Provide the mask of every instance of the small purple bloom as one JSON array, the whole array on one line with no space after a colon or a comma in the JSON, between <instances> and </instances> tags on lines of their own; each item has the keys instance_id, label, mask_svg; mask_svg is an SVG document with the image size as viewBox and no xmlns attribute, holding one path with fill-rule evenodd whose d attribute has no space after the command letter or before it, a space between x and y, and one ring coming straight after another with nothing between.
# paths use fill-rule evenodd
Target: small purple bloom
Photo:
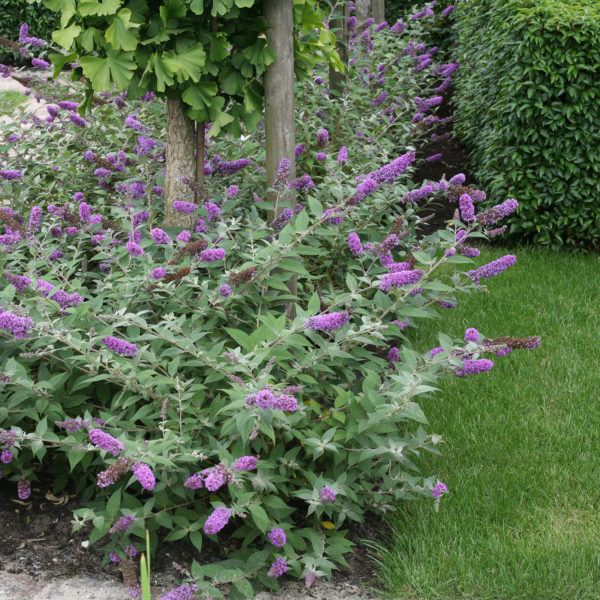
<instances>
[{"instance_id":1,"label":"small purple bloom","mask_svg":"<svg viewBox=\"0 0 600 600\"><path fill-rule=\"evenodd\" d=\"M134 257L138 257L144 255L145 253L142 247L137 243L129 239L125 246L127 251L130 255Z\"/></svg>"},{"instance_id":2,"label":"small purple bloom","mask_svg":"<svg viewBox=\"0 0 600 600\"><path fill-rule=\"evenodd\" d=\"M334 502L336 499L336 495L330 487L326 486L321 489L320 494L320 498L321 502L325 503L328 502Z\"/></svg>"},{"instance_id":3,"label":"small purple bloom","mask_svg":"<svg viewBox=\"0 0 600 600\"><path fill-rule=\"evenodd\" d=\"M226 526L231 517L231 511L225 507L217 507L206 521L203 528L206 534L216 534Z\"/></svg>"},{"instance_id":4,"label":"small purple bloom","mask_svg":"<svg viewBox=\"0 0 600 600\"><path fill-rule=\"evenodd\" d=\"M318 152L316 155L316 160L320 162L322 162L326 160L327 156L328 155L324 152Z\"/></svg>"},{"instance_id":5,"label":"small purple bloom","mask_svg":"<svg viewBox=\"0 0 600 600\"><path fill-rule=\"evenodd\" d=\"M141 462L137 462L132 465L131 469L134 475L140 484L145 490L150 491L154 490L155 484L155 478L153 472L147 464Z\"/></svg>"},{"instance_id":6,"label":"small purple bloom","mask_svg":"<svg viewBox=\"0 0 600 600\"><path fill-rule=\"evenodd\" d=\"M225 284L219 287L219 294L223 297L228 297L232 292L232 290L230 286Z\"/></svg>"},{"instance_id":7,"label":"small purple bloom","mask_svg":"<svg viewBox=\"0 0 600 600\"><path fill-rule=\"evenodd\" d=\"M17 485L17 490L19 499L26 500L30 497L32 489L31 488L31 482L25 479L19 481Z\"/></svg>"},{"instance_id":8,"label":"small purple bloom","mask_svg":"<svg viewBox=\"0 0 600 600\"><path fill-rule=\"evenodd\" d=\"M196 204L188 202L182 201L175 201L173 204L173 208L178 212L187 214L191 214L199 208Z\"/></svg>"},{"instance_id":9,"label":"small purple bloom","mask_svg":"<svg viewBox=\"0 0 600 600\"><path fill-rule=\"evenodd\" d=\"M446 485L442 482L438 481L435 485L432 490L432 497L436 500L440 498L443 493L447 493L448 489Z\"/></svg>"},{"instance_id":10,"label":"small purple bloom","mask_svg":"<svg viewBox=\"0 0 600 600\"><path fill-rule=\"evenodd\" d=\"M18 170L0 170L0 176L5 180L22 179L22 171Z\"/></svg>"},{"instance_id":11,"label":"small purple bloom","mask_svg":"<svg viewBox=\"0 0 600 600\"><path fill-rule=\"evenodd\" d=\"M393 287L400 287L413 284L420 280L424 273L422 270L402 270L404 271L394 272L382 275L380 286L381 291L389 291Z\"/></svg>"},{"instance_id":12,"label":"small purple bloom","mask_svg":"<svg viewBox=\"0 0 600 600\"><path fill-rule=\"evenodd\" d=\"M225 194L228 198L233 198L237 195L239 191L239 187L236 185L231 185L226 189Z\"/></svg>"},{"instance_id":13,"label":"small purple bloom","mask_svg":"<svg viewBox=\"0 0 600 600\"><path fill-rule=\"evenodd\" d=\"M489 278L499 274L516 263L516 255L506 255L496 260L481 266L476 269L468 271L467 274L475 284L479 284L482 278Z\"/></svg>"},{"instance_id":14,"label":"small purple bloom","mask_svg":"<svg viewBox=\"0 0 600 600\"><path fill-rule=\"evenodd\" d=\"M348 245L351 252L353 256L357 256L363 254L364 250L358 234L354 232L348 234Z\"/></svg>"},{"instance_id":15,"label":"small purple bloom","mask_svg":"<svg viewBox=\"0 0 600 600\"><path fill-rule=\"evenodd\" d=\"M279 528L273 528L268 535L269 540L274 546L279 547L283 547L286 543L286 535L283 529Z\"/></svg>"},{"instance_id":16,"label":"small purple bloom","mask_svg":"<svg viewBox=\"0 0 600 600\"><path fill-rule=\"evenodd\" d=\"M465 193L460 196L459 201L460 212L462 218L466 223L475 221L475 215L474 206L470 195Z\"/></svg>"},{"instance_id":17,"label":"small purple bloom","mask_svg":"<svg viewBox=\"0 0 600 600\"><path fill-rule=\"evenodd\" d=\"M124 449L124 444L109 434L99 429L94 429L88 432L89 438L92 443L102 449L109 452L114 456L118 456Z\"/></svg>"},{"instance_id":18,"label":"small purple bloom","mask_svg":"<svg viewBox=\"0 0 600 600\"><path fill-rule=\"evenodd\" d=\"M42 69L47 69L50 67L50 63L41 59L35 58L33 58L31 62L34 67Z\"/></svg>"},{"instance_id":19,"label":"small purple bloom","mask_svg":"<svg viewBox=\"0 0 600 600\"><path fill-rule=\"evenodd\" d=\"M350 315L348 311L339 312L327 313L311 317L305 322L305 327L318 331L330 331L341 327L349 321Z\"/></svg>"},{"instance_id":20,"label":"small purple bloom","mask_svg":"<svg viewBox=\"0 0 600 600\"><path fill-rule=\"evenodd\" d=\"M215 204L209 201L205 201L204 207L208 215L207 220L210 221L216 221L220 218L221 212L220 208Z\"/></svg>"},{"instance_id":21,"label":"small purple bloom","mask_svg":"<svg viewBox=\"0 0 600 600\"><path fill-rule=\"evenodd\" d=\"M257 467L258 461L257 457L249 456L244 456L237 459L232 463L232 467L234 471L248 471L253 470Z\"/></svg>"},{"instance_id":22,"label":"small purple bloom","mask_svg":"<svg viewBox=\"0 0 600 600\"><path fill-rule=\"evenodd\" d=\"M86 127L87 123L87 121L78 114L76 113L72 113L68 116L72 123L79 127Z\"/></svg>"},{"instance_id":23,"label":"small purple bloom","mask_svg":"<svg viewBox=\"0 0 600 600\"><path fill-rule=\"evenodd\" d=\"M158 280L165 277L166 275L166 270L162 267L158 267L154 269L153 269L151 273L151 277L155 280Z\"/></svg>"},{"instance_id":24,"label":"small purple bloom","mask_svg":"<svg viewBox=\"0 0 600 600\"><path fill-rule=\"evenodd\" d=\"M118 354L126 356L134 356L137 354L138 350L137 346L122 339L111 336L107 336L101 340L104 345Z\"/></svg>"},{"instance_id":25,"label":"small purple bloom","mask_svg":"<svg viewBox=\"0 0 600 600\"><path fill-rule=\"evenodd\" d=\"M277 558L272 564L268 572L269 576L277 578L284 574L288 569L287 561L282 558Z\"/></svg>"},{"instance_id":26,"label":"small purple bloom","mask_svg":"<svg viewBox=\"0 0 600 600\"><path fill-rule=\"evenodd\" d=\"M455 374L458 376L466 376L470 375L484 372L488 371L492 369L494 365L492 361L488 359L476 359L472 360L463 360L463 367L455 369Z\"/></svg>"},{"instance_id":27,"label":"small purple bloom","mask_svg":"<svg viewBox=\"0 0 600 600\"><path fill-rule=\"evenodd\" d=\"M158 245L171 245L172 241L168 234L159 228L155 228L151 230L150 234L154 242Z\"/></svg>"},{"instance_id":28,"label":"small purple bloom","mask_svg":"<svg viewBox=\"0 0 600 600\"><path fill-rule=\"evenodd\" d=\"M478 331L474 328L468 328L467 330L466 328L464 339L468 342L479 342L480 338L480 335Z\"/></svg>"},{"instance_id":29,"label":"small purple bloom","mask_svg":"<svg viewBox=\"0 0 600 600\"><path fill-rule=\"evenodd\" d=\"M199 258L201 262L212 262L221 260L225 258L226 253L224 249L220 248L209 248L211 249L206 249L200 252Z\"/></svg>"}]
</instances>

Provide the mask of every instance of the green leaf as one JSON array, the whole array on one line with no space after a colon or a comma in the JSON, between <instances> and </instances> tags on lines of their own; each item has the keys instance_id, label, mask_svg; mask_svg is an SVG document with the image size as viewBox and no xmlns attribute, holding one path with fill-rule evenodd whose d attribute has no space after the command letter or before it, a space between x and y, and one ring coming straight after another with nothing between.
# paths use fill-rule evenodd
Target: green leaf
<instances>
[{"instance_id":1,"label":"green leaf","mask_svg":"<svg viewBox=\"0 0 600 600\"><path fill-rule=\"evenodd\" d=\"M258 38L255 43L250 46L245 47L242 51L242 53L251 64L257 66L269 66L275 59L275 53L268 47L266 39Z\"/></svg>"},{"instance_id":2,"label":"green leaf","mask_svg":"<svg viewBox=\"0 0 600 600\"><path fill-rule=\"evenodd\" d=\"M216 137L220 133L221 129L233 121L234 117L229 114L224 112L220 112L218 116L213 119L213 123L206 137Z\"/></svg>"},{"instance_id":3,"label":"green leaf","mask_svg":"<svg viewBox=\"0 0 600 600\"><path fill-rule=\"evenodd\" d=\"M190 540L200 553L201 549L202 551L202 547L203 539L202 532L198 531L194 532L192 532L189 536Z\"/></svg>"},{"instance_id":4,"label":"green leaf","mask_svg":"<svg viewBox=\"0 0 600 600\"><path fill-rule=\"evenodd\" d=\"M75 60L77 58L77 54L75 52L66 55L62 54L50 54L49 56L50 60L54 66L53 78L56 79L64 67L64 65Z\"/></svg>"},{"instance_id":5,"label":"green leaf","mask_svg":"<svg viewBox=\"0 0 600 600\"><path fill-rule=\"evenodd\" d=\"M95 91L106 91L110 89L111 79L119 91L126 89L136 67L132 59L132 53L115 50L110 50L105 58L93 56L84 56L79 59L79 63L83 70L85 76L90 80Z\"/></svg>"},{"instance_id":6,"label":"green leaf","mask_svg":"<svg viewBox=\"0 0 600 600\"><path fill-rule=\"evenodd\" d=\"M165 52L163 55L163 60L173 73L177 73L179 82L190 79L195 82L199 81L203 72L202 68L205 64L206 55L202 46L203 45L199 43L194 45L182 53L176 53L172 51Z\"/></svg>"},{"instance_id":7,"label":"green leaf","mask_svg":"<svg viewBox=\"0 0 600 600\"><path fill-rule=\"evenodd\" d=\"M78 7L78 13L82 16L87 16L94 15L103 16L115 14L121 5L121 0L83 0Z\"/></svg>"},{"instance_id":8,"label":"green leaf","mask_svg":"<svg viewBox=\"0 0 600 600\"><path fill-rule=\"evenodd\" d=\"M199 15L203 14L204 8L203 0L192 0L191 4L190 5L190 10L196 14Z\"/></svg>"},{"instance_id":9,"label":"green leaf","mask_svg":"<svg viewBox=\"0 0 600 600\"><path fill-rule=\"evenodd\" d=\"M233 0L213 0L213 7L211 13L212 17L219 15L226 15L233 6Z\"/></svg>"},{"instance_id":10,"label":"green leaf","mask_svg":"<svg viewBox=\"0 0 600 600\"><path fill-rule=\"evenodd\" d=\"M75 4L74 0L42 0L43 5L50 10L57 12L61 11L65 11L69 9L74 8Z\"/></svg>"},{"instance_id":11,"label":"green leaf","mask_svg":"<svg viewBox=\"0 0 600 600\"><path fill-rule=\"evenodd\" d=\"M138 44L138 37L130 29L138 27L140 25L130 24L131 12L129 9L121 9L115 17L112 23L105 32L105 39L114 49L119 50L132 51L136 49Z\"/></svg>"},{"instance_id":12,"label":"green leaf","mask_svg":"<svg viewBox=\"0 0 600 600\"><path fill-rule=\"evenodd\" d=\"M198 110L201 110L207 108L211 105L213 97L217 94L218 88L216 84L212 82L199 82L188 87L182 94L182 100L189 105Z\"/></svg>"},{"instance_id":13,"label":"green leaf","mask_svg":"<svg viewBox=\"0 0 600 600\"><path fill-rule=\"evenodd\" d=\"M225 328L225 330L244 350L249 351L253 350L254 346L249 335L239 330L230 328Z\"/></svg>"},{"instance_id":14,"label":"green leaf","mask_svg":"<svg viewBox=\"0 0 600 600\"><path fill-rule=\"evenodd\" d=\"M210 60L215 61L221 61L226 58L229 54L229 43L226 37L213 35L210 38L210 49L209 54Z\"/></svg>"},{"instance_id":15,"label":"green leaf","mask_svg":"<svg viewBox=\"0 0 600 600\"><path fill-rule=\"evenodd\" d=\"M266 532L269 526L270 522L269 518L266 512L260 505L256 504L250 504L248 508L252 516L252 518L257 527L263 532Z\"/></svg>"},{"instance_id":16,"label":"green leaf","mask_svg":"<svg viewBox=\"0 0 600 600\"><path fill-rule=\"evenodd\" d=\"M112 518L116 515L120 507L121 501L121 490L117 489L111 496L107 503L106 508L107 515Z\"/></svg>"},{"instance_id":17,"label":"green leaf","mask_svg":"<svg viewBox=\"0 0 600 600\"><path fill-rule=\"evenodd\" d=\"M70 27L52 32L52 39L61 47L66 50L70 49L73 43L74 38L78 36L81 31L81 27L77 25L71 25Z\"/></svg>"},{"instance_id":18,"label":"green leaf","mask_svg":"<svg viewBox=\"0 0 600 600\"><path fill-rule=\"evenodd\" d=\"M243 598L251 599L254 598L254 591L252 586L247 579L238 579L233 582L233 586L239 593ZM236 0L236 3L240 1L241 0Z\"/></svg>"}]
</instances>

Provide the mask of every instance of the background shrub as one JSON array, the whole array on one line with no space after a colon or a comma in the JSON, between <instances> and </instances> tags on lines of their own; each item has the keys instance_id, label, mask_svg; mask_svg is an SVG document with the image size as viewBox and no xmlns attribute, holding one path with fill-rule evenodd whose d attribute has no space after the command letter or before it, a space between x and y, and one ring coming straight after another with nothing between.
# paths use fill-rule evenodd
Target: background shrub
<instances>
[{"instance_id":1,"label":"background shrub","mask_svg":"<svg viewBox=\"0 0 600 600\"><path fill-rule=\"evenodd\" d=\"M31 4L24 0L0 0L0 36L14 40L21 24L25 23L29 24L29 36L50 40L53 29L60 28L60 15L49 10L41 4ZM0 44L0 63L11 64L22 62L19 54Z\"/></svg>"},{"instance_id":2,"label":"background shrub","mask_svg":"<svg viewBox=\"0 0 600 600\"><path fill-rule=\"evenodd\" d=\"M475 175L493 200L515 197L520 201L519 214L511 218L511 232L542 244L600 247L600 204L598 200L598 182L600 178L600 106L597 82L600 74L600 8L594 0L563 2L552 0L463 0L456 7L458 34L457 59L460 63L453 100L456 107L456 129L470 149Z\"/></svg>"}]
</instances>

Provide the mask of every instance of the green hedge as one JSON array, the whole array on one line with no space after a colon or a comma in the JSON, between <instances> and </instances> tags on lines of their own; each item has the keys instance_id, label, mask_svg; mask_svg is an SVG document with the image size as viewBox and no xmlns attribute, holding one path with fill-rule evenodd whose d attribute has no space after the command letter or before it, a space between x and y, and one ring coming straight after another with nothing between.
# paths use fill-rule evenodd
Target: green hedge
<instances>
[{"instance_id":1,"label":"green hedge","mask_svg":"<svg viewBox=\"0 0 600 600\"><path fill-rule=\"evenodd\" d=\"M542 244L577 246L592 249L600 248L600 90L600 6L596 0L461 0L456 6L459 69L454 97L456 130L466 143L472 157L474 174L494 202L513 196L520 201L519 213L511 218L510 232Z\"/></svg>"},{"instance_id":2,"label":"green hedge","mask_svg":"<svg viewBox=\"0 0 600 600\"><path fill-rule=\"evenodd\" d=\"M37 38L51 39L52 30L60 28L60 23L57 13L53 13L40 4L30 4L25 0L0 0L0 36L16 41L18 41L20 24L29 23L29 35ZM13 63L19 59L18 54L0 45L0 63Z\"/></svg>"}]
</instances>

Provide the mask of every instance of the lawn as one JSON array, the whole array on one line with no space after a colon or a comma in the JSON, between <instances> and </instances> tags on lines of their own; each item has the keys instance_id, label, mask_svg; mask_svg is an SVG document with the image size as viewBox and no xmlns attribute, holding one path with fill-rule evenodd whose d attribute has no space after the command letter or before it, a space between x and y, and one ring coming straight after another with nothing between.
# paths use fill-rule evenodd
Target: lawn
<instances>
[{"instance_id":1,"label":"lawn","mask_svg":"<svg viewBox=\"0 0 600 600\"><path fill-rule=\"evenodd\" d=\"M598 323L600 316L600 264L599 257L537 250L519 250L516 266L488 282L491 294L467 296L439 326L456 336L462 335L466 327L475 327L484 335L542 336L542 346L534 351L518 351L496 360L493 371L466 379L445 379L440 392L423 404L431 430L444 435L443 456L427 458L426 472L436 472L451 492L443 497L438 515L432 503L417 502L405 507L391 521L394 531L380 568L381 580L393 597L411 599L530 600L586 599L599 598L600 522L598 511L600 412L598 403L600 348L598 344ZM423 350L437 345L438 322L424 330ZM483 252L481 263L500 256L507 251Z\"/></svg>"}]
</instances>

